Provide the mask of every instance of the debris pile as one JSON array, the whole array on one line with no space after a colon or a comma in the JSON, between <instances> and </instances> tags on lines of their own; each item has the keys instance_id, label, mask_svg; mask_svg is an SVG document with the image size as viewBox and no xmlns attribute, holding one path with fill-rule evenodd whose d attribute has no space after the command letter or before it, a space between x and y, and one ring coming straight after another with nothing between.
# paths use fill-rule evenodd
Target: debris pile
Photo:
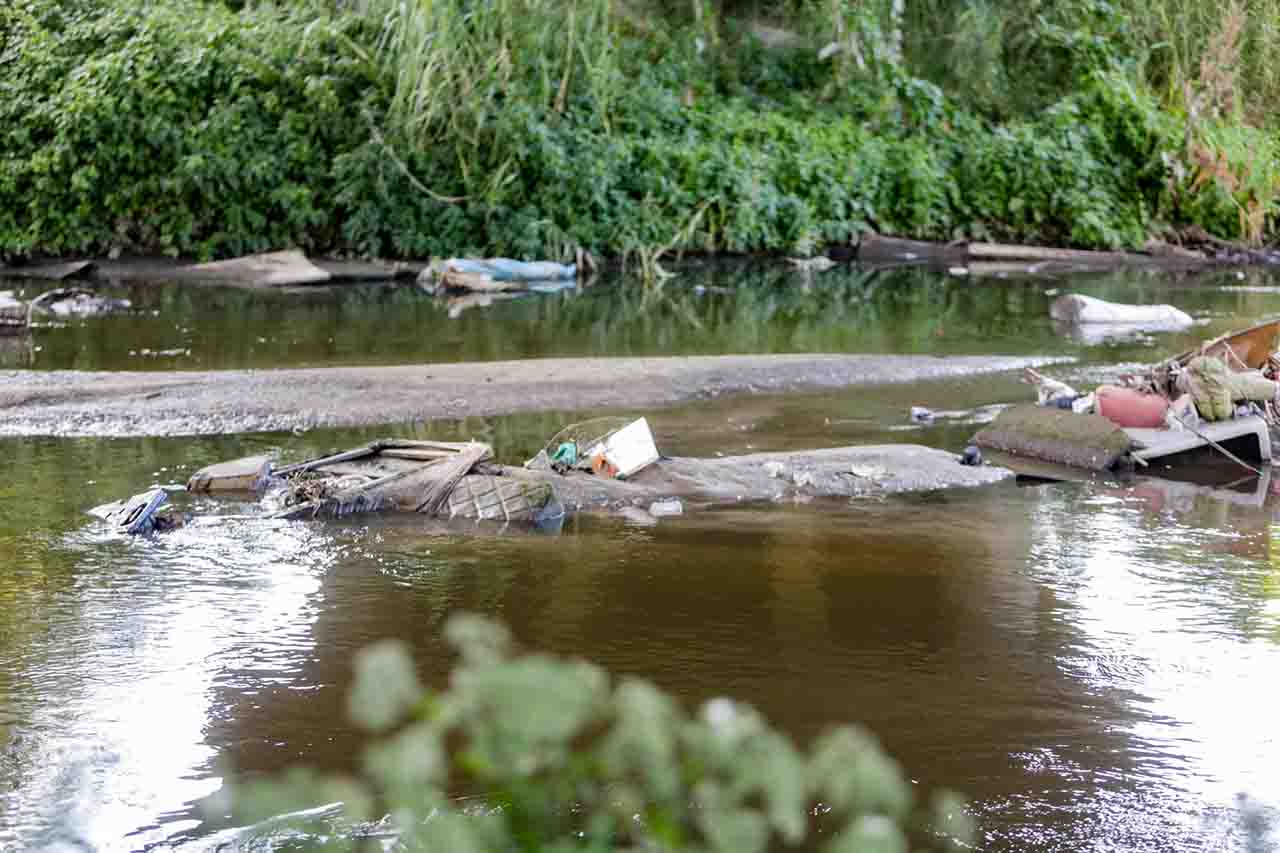
<instances>
[{"instance_id":1,"label":"debris pile","mask_svg":"<svg viewBox=\"0 0 1280 853\"><path fill-rule=\"evenodd\" d=\"M20 332L28 327L29 306L15 297L13 291L0 291L0 332Z\"/></svg>"},{"instance_id":2,"label":"debris pile","mask_svg":"<svg viewBox=\"0 0 1280 853\"><path fill-rule=\"evenodd\" d=\"M489 445L476 442L457 443L387 439L307 461L277 467L268 457L256 456L208 466L191 476L186 491L212 495L253 494L259 499L264 518L299 520L340 518L368 512L398 512L444 520L460 519L518 524L541 530L558 530L569 512L587 509L652 520L682 515L693 507L749 501L809 500L821 497L848 498L992 483L1013 475L1008 470L986 466L961 466L957 454L904 444L701 458L660 457L646 419L635 420L597 419L564 429L523 467L495 464ZM94 512L125 533L140 534L166 529L169 522L137 523L142 516L155 517L159 499L150 492Z\"/></svg>"},{"instance_id":3,"label":"debris pile","mask_svg":"<svg viewBox=\"0 0 1280 853\"><path fill-rule=\"evenodd\" d=\"M1104 384L1086 393L1027 368L1024 379L1036 387L1037 405L1011 407L975 436L976 445L1065 464L1101 470L1113 468L1128 460L1137 464L1201 447L1211 448L1251 471L1258 470L1221 445L1228 440L1245 439L1260 459L1270 460L1270 432L1280 426L1280 359L1275 353L1280 335L1280 321L1270 321L1214 339L1138 374L1124 376L1119 384Z\"/></svg>"},{"instance_id":4,"label":"debris pile","mask_svg":"<svg viewBox=\"0 0 1280 853\"><path fill-rule=\"evenodd\" d=\"M129 300L112 298L83 288L57 288L43 293L28 302L17 299L13 291L0 291L0 332L26 330L37 315L49 316L60 319L76 317L93 317L131 310L132 305Z\"/></svg>"},{"instance_id":5,"label":"debris pile","mask_svg":"<svg viewBox=\"0 0 1280 853\"><path fill-rule=\"evenodd\" d=\"M599 418L571 425L560 431L547 446L523 465L528 470L552 470L562 474L577 470L608 478L625 479L633 476L660 459L648 422L644 417L629 423L621 418Z\"/></svg>"}]
</instances>

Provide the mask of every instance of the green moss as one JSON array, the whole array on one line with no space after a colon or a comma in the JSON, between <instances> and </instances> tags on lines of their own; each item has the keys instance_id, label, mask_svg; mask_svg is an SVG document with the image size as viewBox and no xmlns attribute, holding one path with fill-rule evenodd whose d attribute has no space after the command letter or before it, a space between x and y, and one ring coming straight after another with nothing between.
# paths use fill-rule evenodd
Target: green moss
<instances>
[{"instance_id":1,"label":"green moss","mask_svg":"<svg viewBox=\"0 0 1280 853\"><path fill-rule=\"evenodd\" d=\"M1028 404L1014 406L1002 412L995 421L975 435L975 442L981 446L1068 465L1096 470L1111 469L1131 447L1131 441L1125 432L1110 421L1098 415L1082 415L1059 409Z\"/></svg>"}]
</instances>

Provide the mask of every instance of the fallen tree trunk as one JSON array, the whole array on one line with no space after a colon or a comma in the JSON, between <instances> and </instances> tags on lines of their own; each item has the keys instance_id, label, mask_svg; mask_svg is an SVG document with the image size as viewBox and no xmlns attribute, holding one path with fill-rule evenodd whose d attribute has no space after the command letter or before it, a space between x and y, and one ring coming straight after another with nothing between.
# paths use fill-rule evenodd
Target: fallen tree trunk
<instances>
[{"instance_id":1,"label":"fallen tree trunk","mask_svg":"<svg viewBox=\"0 0 1280 853\"><path fill-rule=\"evenodd\" d=\"M968 259L964 243L945 244L888 237L875 234L866 234L861 237L858 247L858 261L867 264L936 264L941 265L962 264Z\"/></svg>"},{"instance_id":2,"label":"fallen tree trunk","mask_svg":"<svg viewBox=\"0 0 1280 853\"><path fill-rule=\"evenodd\" d=\"M1092 264L1104 266L1113 266L1118 264L1150 262L1150 257L1121 252L1110 252L1049 248L1044 247L975 242L967 244L967 257L980 260L1002 261L1063 262L1077 264Z\"/></svg>"}]
</instances>

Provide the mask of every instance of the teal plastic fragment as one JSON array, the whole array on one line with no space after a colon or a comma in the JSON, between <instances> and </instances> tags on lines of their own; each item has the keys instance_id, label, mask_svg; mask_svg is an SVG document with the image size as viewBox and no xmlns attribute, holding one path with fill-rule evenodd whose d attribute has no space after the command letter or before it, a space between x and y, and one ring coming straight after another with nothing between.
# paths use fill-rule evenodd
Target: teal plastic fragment
<instances>
[{"instance_id":1,"label":"teal plastic fragment","mask_svg":"<svg viewBox=\"0 0 1280 853\"><path fill-rule=\"evenodd\" d=\"M575 442L563 442L556 450L551 458L551 463L562 463L571 467L577 463L577 446Z\"/></svg>"}]
</instances>

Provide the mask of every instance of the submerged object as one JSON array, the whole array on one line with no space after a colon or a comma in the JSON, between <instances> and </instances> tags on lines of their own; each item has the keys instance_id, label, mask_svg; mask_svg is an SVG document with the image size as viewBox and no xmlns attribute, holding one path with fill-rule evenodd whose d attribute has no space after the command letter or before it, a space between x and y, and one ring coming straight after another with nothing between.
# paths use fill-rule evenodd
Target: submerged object
<instances>
[{"instance_id":1,"label":"submerged object","mask_svg":"<svg viewBox=\"0 0 1280 853\"><path fill-rule=\"evenodd\" d=\"M1154 331L1175 331L1189 328L1195 321L1186 313L1171 305L1130 305L1110 302L1081 294L1065 294L1055 299L1050 308L1050 316L1061 323L1085 325L1098 324L1117 324Z\"/></svg>"},{"instance_id":2,"label":"submerged object","mask_svg":"<svg viewBox=\"0 0 1280 853\"><path fill-rule=\"evenodd\" d=\"M1006 409L990 424L978 432L973 439L977 446L1082 468L1103 471L1115 468L1130 450L1133 442L1123 429L1101 415L1077 414L1067 409L1023 403Z\"/></svg>"},{"instance_id":3,"label":"submerged object","mask_svg":"<svg viewBox=\"0 0 1280 853\"><path fill-rule=\"evenodd\" d=\"M128 535L142 535L176 526L172 519L158 515L158 511L167 501L167 494L164 489L155 488L120 501L91 509L89 513L114 525L119 532Z\"/></svg>"},{"instance_id":4,"label":"submerged object","mask_svg":"<svg viewBox=\"0 0 1280 853\"><path fill-rule=\"evenodd\" d=\"M556 282L573 282L579 277L579 264L563 264L547 261L527 262L504 258L477 259L463 258L451 258L431 264L419 274L418 283L430 290L441 288L452 291L501 292L526 290L541 283Z\"/></svg>"},{"instance_id":5,"label":"submerged object","mask_svg":"<svg viewBox=\"0 0 1280 853\"><path fill-rule=\"evenodd\" d=\"M32 300L29 307L31 312L49 314L59 317L92 317L129 310L133 305L126 299L117 299L100 295L91 290L80 288L59 288L43 293Z\"/></svg>"},{"instance_id":6,"label":"submerged object","mask_svg":"<svg viewBox=\"0 0 1280 853\"><path fill-rule=\"evenodd\" d=\"M15 298L13 291L0 291L0 332L8 331L19 333L28 327L29 307L27 303Z\"/></svg>"},{"instance_id":7,"label":"submerged object","mask_svg":"<svg viewBox=\"0 0 1280 853\"><path fill-rule=\"evenodd\" d=\"M240 491L259 491L265 487L271 476L271 456L257 455L229 461L208 466L197 471L188 481L186 487L189 492Z\"/></svg>"}]
</instances>

